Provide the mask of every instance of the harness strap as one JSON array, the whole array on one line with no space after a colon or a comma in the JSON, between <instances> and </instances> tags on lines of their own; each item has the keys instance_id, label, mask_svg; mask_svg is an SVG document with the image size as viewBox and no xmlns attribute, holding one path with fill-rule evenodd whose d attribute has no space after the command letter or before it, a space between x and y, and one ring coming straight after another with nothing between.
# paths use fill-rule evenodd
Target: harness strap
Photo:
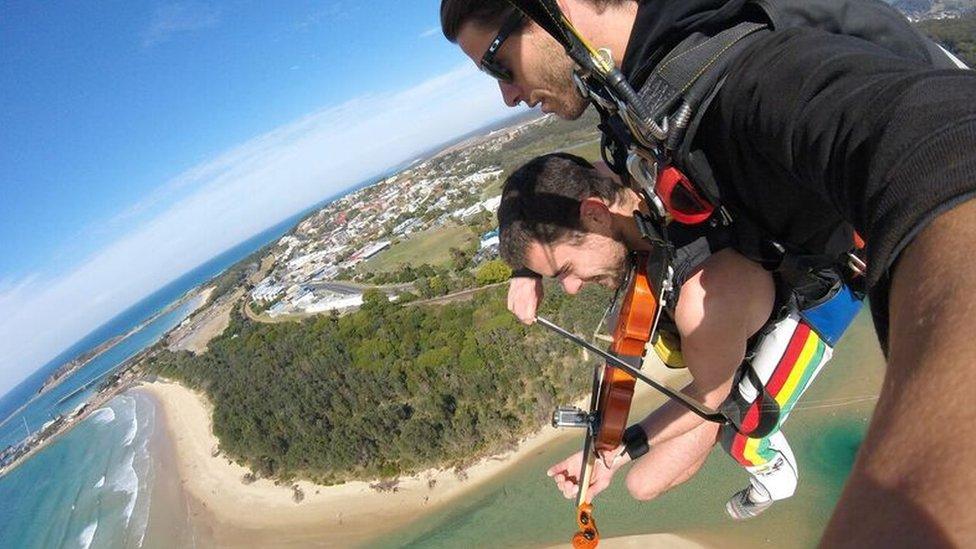
<instances>
[{"instance_id":1,"label":"harness strap","mask_svg":"<svg viewBox=\"0 0 976 549\"><path fill-rule=\"evenodd\" d=\"M711 36L701 33L694 33L683 40L658 64L646 79L637 95L651 114L651 120L655 122L667 120L672 129L663 147L672 150L682 142L686 126L699 115L697 111L714 93L727 67L738 52L752 42L767 25L753 22L744 22ZM619 174L627 175L626 158L634 141L627 124L620 118L620 114L593 102L601 117L602 144L604 160Z\"/></svg>"},{"instance_id":2,"label":"harness strap","mask_svg":"<svg viewBox=\"0 0 976 549\"><path fill-rule=\"evenodd\" d=\"M704 98L712 91L736 53L749 44L767 25L751 22L744 22L709 37L701 33L694 33L683 40L659 63L645 81L639 92L655 122L669 115L684 104L690 110L683 116L688 117L695 112ZM668 140L674 144L681 141L680 132L673 132ZM670 121L681 129L688 123L687 117L683 122L679 120Z\"/></svg>"}]
</instances>

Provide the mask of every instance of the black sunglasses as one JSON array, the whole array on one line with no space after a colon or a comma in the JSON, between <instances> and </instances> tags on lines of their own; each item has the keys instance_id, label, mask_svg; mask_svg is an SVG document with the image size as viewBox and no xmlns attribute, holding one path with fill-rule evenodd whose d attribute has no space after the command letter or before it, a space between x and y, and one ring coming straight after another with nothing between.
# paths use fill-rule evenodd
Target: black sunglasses
<instances>
[{"instance_id":1,"label":"black sunglasses","mask_svg":"<svg viewBox=\"0 0 976 549\"><path fill-rule=\"evenodd\" d=\"M500 81L507 82L512 82L512 77L511 70L495 60L495 56L507 38L522 25L525 16L520 10L516 10L507 18L494 39L484 54L481 59L480 66L481 70Z\"/></svg>"}]
</instances>

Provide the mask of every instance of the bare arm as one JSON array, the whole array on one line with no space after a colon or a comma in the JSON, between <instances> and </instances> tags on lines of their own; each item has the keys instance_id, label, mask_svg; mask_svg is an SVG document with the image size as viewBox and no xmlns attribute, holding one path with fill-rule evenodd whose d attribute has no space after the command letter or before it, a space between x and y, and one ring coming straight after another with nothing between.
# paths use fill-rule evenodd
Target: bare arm
<instances>
[{"instance_id":1,"label":"bare arm","mask_svg":"<svg viewBox=\"0 0 976 549\"><path fill-rule=\"evenodd\" d=\"M890 297L890 350L888 368L877 408L847 484L822 542L825 547L964 546L976 543L976 513L972 505L976 491L976 380L976 333L972 321L976 312L976 256L971 252L976 241L976 200L972 200L938 217L905 250L894 272Z\"/></svg>"},{"instance_id":2,"label":"bare arm","mask_svg":"<svg viewBox=\"0 0 976 549\"><path fill-rule=\"evenodd\" d=\"M744 358L748 338L762 327L770 315L774 296L774 289L771 276L758 265L729 250L723 250L710 257L703 265L682 287L675 314L675 320L680 333L682 354L694 381L681 391L712 408L718 407L729 395L734 375ZM656 410L641 422L652 446L686 433L700 426L704 420L672 400Z\"/></svg>"},{"instance_id":3,"label":"bare arm","mask_svg":"<svg viewBox=\"0 0 976 549\"><path fill-rule=\"evenodd\" d=\"M718 426L714 424L701 424L696 428L652 447L647 454L637 460L627 477L627 490L638 500L649 500L686 481L703 465L716 439ZM547 472L563 495L569 499L577 496L582 453L578 452L551 467ZM622 448L611 451L611 455L618 456L608 468L603 460L596 460L587 495L589 501L609 486L616 471L631 461Z\"/></svg>"}]
</instances>

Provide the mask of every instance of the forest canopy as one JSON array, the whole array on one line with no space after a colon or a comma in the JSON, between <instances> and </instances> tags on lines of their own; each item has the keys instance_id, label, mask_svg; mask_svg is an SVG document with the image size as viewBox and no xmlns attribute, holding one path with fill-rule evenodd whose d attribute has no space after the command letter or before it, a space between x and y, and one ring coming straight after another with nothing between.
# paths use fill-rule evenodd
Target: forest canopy
<instances>
[{"instance_id":1,"label":"forest canopy","mask_svg":"<svg viewBox=\"0 0 976 549\"><path fill-rule=\"evenodd\" d=\"M591 370L583 364L578 349L538 327L524 327L505 309L504 288L482 290L473 300L442 305L415 306L390 303L382 293L371 294L359 311L344 316L326 315L303 321L272 324L254 323L236 315L228 329L202 355L163 352L151 359L150 370L206 392L214 403L214 429L223 452L262 475L282 478L301 477L329 484L355 478L391 477L432 467L464 466L480 457L505 450L545 422L555 405L577 399L588 386ZM595 288L571 299L555 289L547 297L544 312L578 333L591 332L609 299L606 290Z\"/></svg>"}]
</instances>

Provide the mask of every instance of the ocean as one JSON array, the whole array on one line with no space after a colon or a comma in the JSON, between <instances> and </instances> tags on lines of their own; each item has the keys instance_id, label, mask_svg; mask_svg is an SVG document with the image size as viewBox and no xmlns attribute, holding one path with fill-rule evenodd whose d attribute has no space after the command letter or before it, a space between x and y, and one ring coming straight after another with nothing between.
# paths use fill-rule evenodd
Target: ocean
<instances>
[{"instance_id":1,"label":"ocean","mask_svg":"<svg viewBox=\"0 0 976 549\"><path fill-rule=\"evenodd\" d=\"M0 480L0 500L6 502L0 511L0 546L26 548L140 546L148 526L153 468L150 441L155 429L155 412L152 404L145 396L121 395L96 411L69 433Z\"/></svg>"},{"instance_id":2,"label":"ocean","mask_svg":"<svg viewBox=\"0 0 976 549\"><path fill-rule=\"evenodd\" d=\"M154 410L149 397L126 393L115 398L0 480L0 547L37 548L62 547L141 547L147 530L154 473L161 461L149 452L149 442L156 433ZM171 309L182 296L281 236L312 210L306 210L256 235L190 271L101 326L46 365L0 400L0 449L17 444L61 413L67 415L96 392L103 378L133 356L160 340L164 334L181 323L198 305L193 298ZM113 337L126 333L127 337L38 398L34 395L45 379L65 361ZM157 522L180 521L181 513L158 512ZM170 530L166 524L156 526L159 531ZM158 507L178 505L179 501Z\"/></svg>"},{"instance_id":3,"label":"ocean","mask_svg":"<svg viewBox=\"0 0 976 549\"><path fill-rule=\"evenodd\" d=\"M136 391L115 397L65 435L57 439L0 480L0 547L26 548L73 547L168 547L192 545L192 540L183 536L192 534L178 487L153 480L162 469L166 478L173 478L176 472L166 471L168 459L158 453L169 451L169 442L158 426L152 400ZM113 372L128 359L159 341L167 332L181 323L198 305L193 298L175 306L180 298L291 230L301 219L344 195L363 188L404 168L404 164L327 198L236 245L195 268L155 292L97 328L41 368L0 399L0 450L19 443L60 414L68 415L97 391L102 379ZM127 337L39 397L35 396L45 379L66 361L120 334Z\"/></svg>"},{"instance_id":4,"label":"ocean","mask_svg":"<svg viewBox=\"0 0 976 549\"><path fill-rule=\"evenodd\" d=\"M125 334L171 304L188 291L214 277L260 248L280 237L292 227L305 215L307 211L291 217L259 233L195 268L150 295L97 328L49 362L0 399L0 417L3 423L0 427L0 450L8 444L6 423L13 421L20 422L19 414L11 414L31 399L46 378L60 366L72 358L114 337ZM170 328L160 331L156 327L169 324L167 320L157 319L152 329L146 327L140 333L130 336L132 345L121 343L85 367L82 371L97 370L102 373L118 364L120 356L116 349L124 348L130 351L122 360L147 346L147 341L159 336ZM42 423L50 418L46 416L52 410L50 405L39 405L45 411L38 417L27 417L28 421L40 419ZM78 387L72 378L61 385L72 385L72 390ZM41 425L30 425L33 430ZM111 352L113 357L106 358ZM23 433L23 424L19 429Z\"/></svg>"}]
</instances>

